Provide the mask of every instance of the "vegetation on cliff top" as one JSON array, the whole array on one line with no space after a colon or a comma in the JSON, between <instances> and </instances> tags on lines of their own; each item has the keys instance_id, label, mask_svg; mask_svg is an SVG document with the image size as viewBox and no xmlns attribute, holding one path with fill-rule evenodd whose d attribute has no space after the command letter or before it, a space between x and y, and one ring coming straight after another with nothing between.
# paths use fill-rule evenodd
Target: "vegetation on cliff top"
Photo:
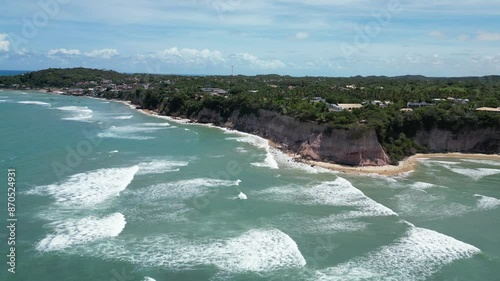
<instances>
[{"instance_id":1,"label":"vegetation on cliff top","mask_svg":"<svg viewBox=\"0 0 500 281\"><path fill-rule=\"evenodd\" d=\"M234 111L239 110L240 114L256 114L259 109L269 110L304 121L328 125L332 129L346 129L353 126L376 130L378 138L393 160L400 160L406 156L419 152L426 152L426 148L417 146L413 139L418 131L438 128L457 132L470 129L500 127L500 114L476 111L477 106L500 107L500 76L452 78L429 78L420 76L386 77L356 77L346 78L304 77L298 78L287 76L269 75L249 76L187 76L167 75L123 74L111 71L77 68L73 69L51 69L10 77L0 77L0 86L27 88L81 88L86 94L101 97L128 100L142 107L157 110L162 114L187 117L193 117L204 108L214 110L227 119ZM350 111L332 112L327 104L358 103L366 103L364 107ZM431 102L433 106L417 108L412 111L401 111L410 102ZM372 104L374 100L390 102L385 108ZM325 102L310 102L315 97L323 98ZM451 102L449 97L461 100L467 99L467 102ZM225 90L217 92L210 89Z\"/></svg>"}]
</instances>

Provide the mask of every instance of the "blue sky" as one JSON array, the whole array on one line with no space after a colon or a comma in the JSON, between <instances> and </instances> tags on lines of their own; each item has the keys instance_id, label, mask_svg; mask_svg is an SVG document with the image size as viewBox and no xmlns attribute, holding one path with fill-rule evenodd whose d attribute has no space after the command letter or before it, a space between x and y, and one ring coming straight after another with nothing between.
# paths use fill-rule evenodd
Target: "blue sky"
<instances>
[{"instance_id":1,"label":"blue sky","mask_svg":"<svg viewBox=\"0 0 500 281\"><path fill-rule=\"evenodd\" d=\"M273 73L300 76L404 75L417 74L432 76L462 76L500 74L500 1L496 0L387 0L381 1L359 0L252 0L194 0L172 1L134 0L15 0L2 3L0 22L0 69L15 70L34 70L52 67L74 67L79 66L110 69L126 72L137 72L183 74L230 74L233 65L235 73L247 75Z\"/></svg>"}]
</instances>

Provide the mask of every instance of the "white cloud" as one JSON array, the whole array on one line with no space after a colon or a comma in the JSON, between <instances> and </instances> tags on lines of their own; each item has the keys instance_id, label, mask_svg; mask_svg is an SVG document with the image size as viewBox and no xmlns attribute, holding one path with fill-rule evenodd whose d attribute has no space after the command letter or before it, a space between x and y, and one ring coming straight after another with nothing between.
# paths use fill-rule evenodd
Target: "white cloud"
<instances>
[{"instance_id":1,"label":"white cloud","mask_svg":"<svg viewBox=\"0 0 500 281\"><path fill-rule=\"evenodd\" d=\"M456 38L460 41L468 41L470 39L469 35L463 34L461 35L460 35Z\"/></svg>"},{"instance_id":2,"label":"white cloud","mask_svg":"<svg viewBox=\"0 0 500 281\"><path fill-rule=\"evenodd\" d=\"M439 31L432 31L428 33L428 36L435 38L444 38L445 36L445 34L443 32Z\"/></svg>"},{"instance_id":3,"label":"white cloud","mask_svg":"<svg viewBox=\"0 0 500 281\"><path fill-rule=\"evenodd\" d=\"M0 33L0 52L9 52L10 48L10 41L7 39L8 35L6 34Z\"/></svg>"},{"instance_id":4,"label":"white cloud","mask_svg":"<svg viewBox=\"0 0 500 281\"><path fill-rule=\"evenodd\" d=\"M481 31L477 32L477 39L483 41L500 41L500 33L493 33L484 31Z\"/></svg>"},{"instance_id":5,"label":"white cloud","mask_svg":"<svg viewBox=\"0 0 500 281\"><path fill-rule=\"evenodd\" d=\"M81 54L81 53L79 50L75 49L71 50L62 48L60 49L52 49L48 51L47 55L50 56L58 55L58 54L70 56L77 56Z\"/></svg>"},{"instance_id":6,"label":"white cloud","mask_svg":"<svg viewBox=\"0 0 500 281\"><path fill-rule=\"evenodd\" d=\"M250 63L251 66L266 70L271 69L285 68L287 66L281 61L276 59L268 60L264 60L254 55L247 53L240 53L235 55L237 59L243 60L244 61Z\"/></svg>"},{"instance_id":7,"label":"white cloud","mask_svg":"<svg viewBox=\"0 0 500 281\"><path fill-rule=\"evenodd\" d=\"M294 37L294 39L299 40L304 40L308 38L309 38L309 34L306 32L297 32Z\"/></svg>"},{"instance_id":8,"label":"white cloud","mask_svg":"<svg viewBox=\"0 0 500 281\"><path fill-rule=\"evenodd\" d=\"M186 48L180 49L176 47L168 49L148 55L140 55L139 58L148 58L159 59L167 62L174 63L180 63L197 64L195 65L211 63L212 64L217 64L224 63L225 59L220 51L214 50L205 49L201 50Z\"/></svg>"},{"instance_id":9,"label":"white cloud","mask_svg":"<svg viewBox=\"0 0 500 281\"><path fill-rule=\"evenodd\" d=\"M101 49L99 50L94 50L85 54L86 56L94 58L109 59L120 54L119 53L116 49Z\"/></svg>"},{"instance_id":10,"label":"white cloud","mask_svg":"<svg viewBox=\"0 0 500 281\"><path fill-rule=\"evenodd\" d=\"M214 65L223 67L229 64L228 58L233 63L239 63L241 67L247 67L264 70L283 68L287 66L282 61L275 59L266 60L249 53L239 53L226 56L221 52L217 50L213 50L205 49L201 50L188 48L181 48L173 47L158 52L147 54L140 54L134 57L135 59L141 62L146 62L153 60L160 61L171 65L184 66L191 68L198 66Z\"/></svg>"},{"instance_id":11,"label":"white cloud","mask_svg":"<svg viewBox=\"0 0 500 281\"><path fill-rule=\"evenodd\" d=\"M484 65L487 64L496 65L497 67L500 62L500 53L496 53L498 54L488 55L474 56L472 57L472 61L475 63L480 63Z\"/></svg>"}]
</instances>

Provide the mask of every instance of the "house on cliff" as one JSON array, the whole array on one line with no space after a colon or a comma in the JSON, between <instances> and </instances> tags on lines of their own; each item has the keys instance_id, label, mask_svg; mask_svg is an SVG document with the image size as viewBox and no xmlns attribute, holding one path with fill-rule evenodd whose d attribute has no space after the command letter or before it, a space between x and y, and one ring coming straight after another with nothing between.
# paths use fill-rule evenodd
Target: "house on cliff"
<instances>
[{"instance_id":1,"label":"house on cliff","mask_svg":"<svg viewBox=\"0 0 500 281\"><path fill-rule=\"evenodd\" d=\"M419 108L423 107L434 106L434 104L425 102L408 102L407 104L407 108Z\"/></svg>"},{"instance_id":2,"label":"house on cliff","mask_svg":"<svg viewBox=\"0 0 500 281\"><path fill-rule=\"evenodd\" d=\"M478 111L489 112L500 113L500 107L498 108L484 107L479 108L475 109Z\"/></svg>"},{"instance_id":3,"label":"house on cliff","mask_svg":"<svg viewBox=\"0 0 500 281\"><path fill-rule=\"evenodd\" d=\"M330 111L335 111L337 112L347 110L347 111L351 111L354 109L362 108L364 106L361 104L330 104Z\"/></svg>"}]
</instances>

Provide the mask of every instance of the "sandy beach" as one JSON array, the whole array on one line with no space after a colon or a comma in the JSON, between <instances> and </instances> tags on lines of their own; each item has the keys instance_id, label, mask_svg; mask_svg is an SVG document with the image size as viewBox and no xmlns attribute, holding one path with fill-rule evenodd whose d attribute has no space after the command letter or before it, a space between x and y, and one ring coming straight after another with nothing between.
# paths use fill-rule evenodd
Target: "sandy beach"
<instances>
[{"instance_id":1,"label":"sandy beach","mask_svg":"<svg viewBox=\"0 0 500 281\"><path fill-rule=\"evenodd\" d=\"M417 154L409 157L402 161L396 166L391 165L383 166L376 166L354 167L340 165L331 163L305 160L298 160L307 164L324 168L345 173L361 175L376 174L386 176L393 176L408 173L414 171L420 160L440 158L448 159L452 158L459 159L488 159L500 161L500 155L476 154L454 153L437 153L433 154Z\"/></svg>"}]
</instances>

